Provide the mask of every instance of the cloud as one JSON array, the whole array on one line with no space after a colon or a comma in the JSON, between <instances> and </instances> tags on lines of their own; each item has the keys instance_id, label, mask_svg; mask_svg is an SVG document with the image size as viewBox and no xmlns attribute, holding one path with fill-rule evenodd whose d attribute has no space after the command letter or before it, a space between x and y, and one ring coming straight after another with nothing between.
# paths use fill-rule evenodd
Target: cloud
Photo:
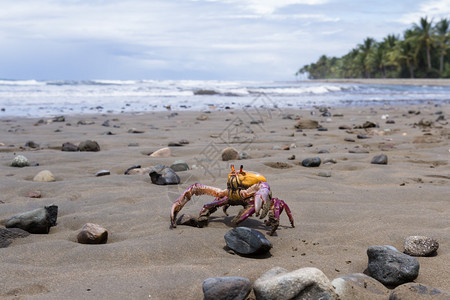
<instances>
[{"instance_id":1,"label":"cloud","mask_svg":"<svg viewBox=\"0 0 450 300\"><path fill-rule=\"evenodd\" d=\"M446 0L429 0L427 1L421 1L418 6L417 10L410 12L406 13L400 20L402 23L410 25L414 23L418 23L421 17L428 17L429 20L433 19L434 21L438 21L443 18L449 18L450 14L450 1Z\"/></svg>"}]
</instances>

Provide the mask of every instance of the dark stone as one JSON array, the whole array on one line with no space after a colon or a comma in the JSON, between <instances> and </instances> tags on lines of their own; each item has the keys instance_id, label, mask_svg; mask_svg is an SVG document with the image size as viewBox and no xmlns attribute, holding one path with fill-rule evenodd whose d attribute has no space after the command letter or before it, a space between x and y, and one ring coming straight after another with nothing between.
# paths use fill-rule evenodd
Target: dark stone
<instances>
[{"instance_id":1,"label":"dark stone","mask_svg":"<svg viewBox=\"0 0 450 300\"><path fill-rule=\"evenodd\" d=\"M28 236L31 234L26 231L22 229L18 228L0 228L0 248L6 248L13 242L11 241L17 238L23 238Z\"/></svg>"},{"instance_id":2,"label":"dark stone","mask_svg":"<svg viewBox=\"0 0 450 300\"><path fill-rule=\"evenodd\" d=\"M338 127L338 129L343 130L351 130L352 129L351 126L346 125L342 125Z\"/></svg>"},{"instance_id":3,"label":"dark stone","mask_svg":"<svg viewBox=\"0 0 450 300\"><path fill-rule=\"evenodd\" d=\"M96 152L100 151L100 147L98 143L95 141L87 140L85 141L80 143L78 147L79 151L85 151Z\"/></svg>"},{"instance_id":4,"label":"dark stone","mask_svg":"<svg viewBox=\"0 0 450 300\"><path fill-rule=\"evenodd\" d=\"M169 142L168 145L170 147L179 147L183 146L183 145L177 142Z\"/></svg>"},{"instance_id":5,"label":"dark stone","mask_svg":"<svg viewBox=\"0 0 450 300\"><path fill-rule=\"evenodd\" d=\"M307 167L319 167L321 163L321 159L319 157L315 157L313 158L307 158L302 161L302 166Z\"/></svg>"},{"instance_id":6,"label":"dark stone","mask_svg":"<svg viewBox=\"0 0 450 300\"><path fill-rule=\"evenodd\" d=\"M34 148L39 148L39 144L38 144L33 141L28 141L25 143L25 147Z\"/></svg>"},{"instance_id":7,"label":"dark stone","mask_svg":"<svg viewBox=\"0 0 450 300\"><path fill-rule=\"evenodd\" d=\"M189 141L185 139L181 139L178 143L182 145L185 145L189 144Z\"/></svg>"},{"instance_id":8,"label":"dark stone","mask_svg":"<svg viewBox=\"0 0 450 300\"><path fill-rule=\"evenodd\" d=\"M357 137L359 139L365 139L370 138L366 135L362 134L358 134Z\"/></svg>"},{"instance_id":9,"label":"dark stone","mask_svg":"<svg viewBox=\"0 0 450 300\"><path fill-rule=\"evenodd\" d=\"M329 151L325 149L322 149L317 152L320 154L329 153Z\"/></svg>"},{"instance_id":10,"label":"dark stone","mask_svg":"<svg viewBox=\"0 0 450 300\"><path fill-rule=\"evenodd\" d=\"M319 128L319 124L318 121L314 120L304 119L300 119L299 121L298 119L296 126L295 124L295 128L300 129L315 129Z\"/></svg>"},{"instance_id":11,"label":"dark stone","mask_svg":"<svg viewBox=\"0 0 450 300\"><path fill-rule=\"evenodd\" d=\"M88 223L83 226L82 230L78 233L77 238L78 243L85 244L106 244L107 242L108 236L108 232L106 229L99 225L91 223Z\"/></svg>"},{"instance_id":12,"label":"dark stone","mask_svg":"<svg viewBox=\"0 0 450 300\"><path fill-rule=\"evenodd\" d=\"M54 120L51 121L56 122L65 122L65 117L63 116L58 116L52 119Z\"/></svg>"},{"instance_id":13,"label":"dark stone","mask_svg":"<svg viewBox=\"0 0 450 300\"><path fill-rule=\"evenodd\" d=\"M368 248L367 252L368 258L368 270L369 275L387 286L394 287L414 280L418 277L420 264L416 258L415 258L400 252L392 246L373 246Z\"/></svg>"},{"instance_id":14,"label":"dark stone","mask_svg":"<svg viewBox=\"0 0 450 300\"><path fill-rule=\"evenodd\" d=\"M156 165L152 170L149 175L153 184L162 185L178 184L180 183L180 179L178 175L169 167L162 165Z\"/></svg>"},{"instance_id":15,"label":"dark stone","mask_svg":"<svg viewBox=\"0 0 450 300\"><path fill-rule=\"evenodd\" d=\"M141 165L136 165L129 167L124 173L125 175L129 175L128 174L131 170L141 168Z\"/></svg>"},{"instance_id":16,"label":"dark stone","mask_svg":"<svg viewBox=\"0 0 450 300\"><path fill-rule=\"evenodd\" d=\"M69 142L67 142L63 144L61 150L62 151L75 152L79 150L77 146Z\"/></svg>"},{"instance_id":17,"label":"dark stone","mask_svg":"<svg viewBox=\"0 0 450 300\"><path fill-rule=\"evenodd\" d=\"M7 220L5 224L5 228L19 228L24 230L30 233L37 234L47 234L52 226L56 226L57 216L58 210L58 206L54 205L46 206L46 207L19 214Z\"/></svg>"},{"instance_id":18,"label":"dark stone","mask_svg":"<svg viewBox=\"0 0 450 300\"><path fill-rule=\"evenodd\" d=\"M250 293L252 288L252 284L249 279L241 277L219 277L217 278L208 278L203 282L202 287L203 292L204 296L204 300L245 300Z\"/></svg>"},{"instance_id":19,"label":"dark stone","mask_svg":"<svg viewBox=\"0 0 450 300\"><path fill-rule=\"evenodd\" d=\"M371 160L371 164L382 164L387 165L388 163L388 159L387 155L383 154L381 154L376 156Z\"/></svg>"},{"instance_id":20,"label":"dark stone","mask_svg":"<svg viewBox=\"0 0 450 300\"><path fill-rule=\"evenodd\" d=\"M323 127L321 127L316 130L320 131L328 131L328 129Z\"/></svg>"},{"instance_id":21,"label":"dark stone","mask_svg":"<svg viewBox=\"0 0 450 300\"><path fill-rule=\"evenodd\" d=\"M432 300L434 299L439 300L450 299L450 293L444 292L438 289L425 285L417 283L406 283L395 288L391 293L388 300L400 300L419 299L423 299Z\"/></svg>"},{"instance_id":22,"label":"dark stone","mask_svg":"<svg viewBox=\"0 0 450 300\"><path fill-rule=\"evenodd\" d=\"M238 227L230 230L226 233L224 237L226 242L227 247L239 254L247 255L256 254L260 254L267 253L272 248L272 244L267 240L263 234L257 231L250 228L244 227Z\"/></svg>"},{"instance_id":23,"label":"dark stone","mask_svg":"<svg viewBox=\"0 0 450 300\"><path fill-rule=\"evenodd\" d=\"M103 122L102 125L102 126L106 127L110 127L109 120L107 120Z\"/></svg>"},{"instance_id":24,"label":"dark stone","mask_svg":"<svg viewBox=\"0 0 450 300\"><path fill-rule=\"evenodd\" d=\"M362 126L362 128L373 128L378 127L378 125L372 122L368 121L366 121Z\"/></svg>"},{"instance_id":25,"label":"dark stone","mask_svg":"<svg viewBox=\"0 0 450 300\"><path fill-rule=\"evenodd\" d=\"M351 138L345 138L344 141L351 142L355 142L355 140Z\"/></svg>"},{"instance_id":26,"label":"dark stone","mask_svg":"<svg viewBox=\"0 0 450 300\"><path fill-rule=\"evenodd\" d=\"M349 153L360 154L365 154L369 153L369 150L362 148L356 148L349 150Z\"/></svg>"},{"instance_id":27,"label":"dark stone","mask_svg":"<svg viewBox=\"0 0 450 300\"><path fill-rule=\"evenodd\" d=\"M386 124L395 124L395 121L391 119L387 119L389 120L386 120Z\"/></svg>"}]
</instances>

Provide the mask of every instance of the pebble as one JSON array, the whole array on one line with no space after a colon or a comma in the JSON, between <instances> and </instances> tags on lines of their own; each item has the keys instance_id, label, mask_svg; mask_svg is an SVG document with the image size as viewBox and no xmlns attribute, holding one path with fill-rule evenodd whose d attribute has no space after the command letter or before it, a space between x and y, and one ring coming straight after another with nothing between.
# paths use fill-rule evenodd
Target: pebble
<instances>
[{"instance_id":1,"label":"pebble","mask_svg":"<svg viewBox=\"0 0 450 300\"><path fill-rule=\"evenodd\" d=\"M77 122L77 125L92 125L96 123L93 121L83 120L81 120Z\"/></svg>"},{"instance_id":2,"label":"pebble","mask_svg":"<svg viewBox=\"0 0 450 300\"><path fill-rule=\"evenodd\" d=\"M178 143L182 145L186 145L189 144L189 141L186 139L181 139Z\"/></svg>"},{"instance_id":3,"label":"pebble","mask_svg":"<svg viewBox=\"0 0 450 300\"><path fill-rule=\"evenodd\" d=\"M86 140L86 141L81 142L78 146L79 151L96 152L100 151L100 148L99 144L95 141L90 140Z\"/></svg>"},{"instance_id":4,"label":"pebble","mask_svg":"<svg viewBox=\"0 0 450 300\"><path fill-rule=\"evenodd\" d=\"M41 198L41 192L39 191L33 191L28 193L27 193L25 197L32 198Z\"/></svg>"},{"instance_id":5,"label":"pebble","mask_svg":"<svg viewBox=\"0 0 450 300\"><path fill-rule=\"evenodd\" d=\"M295 160L296 156L295 155L292 155L286 159L290 160Z\"/></svg>"},{"instance_id":6,"label":"pebble","mask_svg":"<svg viewBox=\"0 0 450 300\"><path fill-rule=\"evenodd\" d=\"M51 172L52 171L47 170L43 170L38 173L38 174L34 176L33 181L40 182L53 182L55 181L55 177L54 176Z\"/></svg>"},{"instance_id":7,"label":"pebble","mask_svg":"<svg viewBox=\"0 0 450 300\"><path fill-rule=\"evenodd\" d=\"M150 157L170 157L172 156L170 148L166 147L164 148L158 149L158 150L150 154Z\"/></svg>"},{"instance_id":8,"label":"pebble","mask_svg":"<svg viewBox=\"0 0 450 300\"><path fill-rule=\"evenodd\" d=\"M137 128L132 128L128 130L128 133L136 134L140 134L144 133L144 131L136 129Z\"/></svg>"},{"instance_id":9,"label":"pebble","mask_svg":"<svg viewBox=\"0 0 450 300\"><path fill-rule=\"evenodd\" d=\"M386 120L386 124L395 124L395 121L391 119L387 119L389 120Z\"/></svg>"},{"instance_id":10,"label":"pebble","mask_svg":"<svg viewBox=\"0 0 450 300\"><path fill-rule=\"evenodd\" d=\"M329 153L330 152L326 149L322 149L318 151L318 155L319 154Z\"/></svg>"},{"instance_id":11,"label":"pebble","mask_svg":"<svg viewBox=\"0 0 450 300\"><path fill-rule=\"evenodd\" d=\"M368 261L368 270L369 275L384 284L384 285L394 287L414 280L418 277L420 264L417 259L413 257L400 252L392 246L372 246L367 249Z\"/></svg>"},{"instance_id":12,"label":"pebble","mask_svg":"<svg viewBox=\"0 0 450 300\"><path fill-rule=\"evenodd\" d=\"M332 158L327 158L329 159L325 159L323 163L324 164L335 164L337 163L336 159Z\"/></svg>"},{"instance_id":13,"label":"pebble","mask_svg":"<svg viewBox=\"0 0 450 300\"><path fill-rule=\"evenodd\" d=\"M320 127L316 130L321 131L328 131L328 129L323 127Z\"/></svg>"},{"instance_id":14,"label":"pebble","mask_svg":"<svg viewBox=\"0 0 450 300\"><path fill-rule=\"evenodd\" d=\"M63 116L57 116L51 120L54 122L65 122L65 117Z\"/></svg>"},{"instance_id":15,"label":"pebble","mask_svg":"<svg viewBox=\"0 0 450 300\"><path fill-rule=\"evenodd\" d=\"M334 279L331 283L334 286L336 294L338 294L341 299L363 299L384 300L388 299L389 291L384 285L375 279L371 277L361 273L350 274L341 276Z\"/></svg>"},{"instance_id":16,"label":"pebble","mask_svg":"<svg viewBox=\"0 0 450 300\"><path fill-rule=\"evenodd\" d=\"M38 144L33 141L28 141L25 143L25 147L33 148L33 149L35 148L39 148L39 144Z\"/></svg>"},{"instance_id":17,"label":"pebble","mask_svg":"<svg viewBox=\"0 0 450 300\"><path fill-rule=\"evenodd\" d=\"M366 135L362 134L358 134L357 137L359 139L367 139L370 138Z\"/></svg>"},{"instance_id":18,"label":"pebble","mask_svg":"<svg viewBox=\"0 0 450 300\"><path fill-rule=\"evenodd\" d=\"M353 128L350 126L346 125L342 125L337 128L340 130L350 130Z\"/></svg>"},{"instance_id":19,"label":"pebble","mask_svg":"<svg viewBox=\"0 0 450 300\"><path fill-rule=\"evenodd\" d=\"M412 299L441 300L450 299L450 293L444 292L440 290L423 284L417 283L407 283L397 287L392 291L390 295L389 300L403 300Z\"/></svg>"},{"instance_id":20,"label":"pebble","mask_svg":"<svg viewBox=\"0 0 450 300\"><path fill-rule=\"evenodd\" d=\"M149 175L153 184L162 185L180 184L180 179L178 175L169 167L162 165L157 165L150 171Z\"/></svg>"},{"instance_id":21,"label":"pebble","mask_svg":"<svg viewBox=\"0 0 450 300\"><path fill-rule=\"evenodd\" d=\"M388 163L388 159L387 155L383 154L381 154L376 156L371 160L371 164L380 164L387 165Z\"/></svg>"},{"instance_id":22,"label":"pebble","mask_svg":"<svg viewBox=\"0 0 450 300\"><path fill-rule=\"evenodd\" d=\"M240 160L249 159L250 157L248 153L244 151L240 151L238 152L239 158Z\"/></svg>"},{"instance_id":23,"label":"pebble","mask_svg":"<svg viewBox=\"0 0 450 300\"><path fill-rule=\"evenodd\" d=\"M86 223L82 228L80 232L78 233L77 238L78 243L85 244L104 244L107 242L108 236L108 232L106 229L99 225L91 223Z\"/></svg>"},{"instance_id":24,"label":"pebble","mask_svg":"<svg viewBox=\"0 0 450 300\"><path fill-rule=\"evenodd\" d=\"M369 153L369 150L362 148L356 148L349 150L349 153L358 154L364 154Z\"/></svg>"},{"instance_id":25,"label":"pebble","mask_svg":"<svg viewBox=\"0 0 450 300\"><path fill-rule=\"evenodd\" d=\"M318 174L318 176L323 177L331 177L331 172L329 171L320 171Z\"/></svg>"},{"instance_id":26,"label":"pebble","mask_svg":"<svg viewBox=\"0 0 450 300\"><path fill-rule=\"evenodd\" d=\"M239 153L235 148L231 147L226 147L228 148L223 149L222 154L221 152L222 161L237 160L239 160Z\"/></svg>"},{"instance_id":27,"label":"pebble","mask_svg":"<svg viewBox=\"0 0 450 300\"><path fill-rule=\"evenodd\" d=\"M247 298L251 291L252 285L249 279L241 277L220 277L216 278L208 278L203 281L202 288L204 296L203 300L243 300Z\"/></svg>"},{"instance_id":28,"label":"pebble","mask_svg":"<svg viewBox=\"0 0 450 300\"><path fill-rule=\"evenodd\" d=\"M256 299L262 299L266 300L273 299L320 299L325 300L338 299L338 298L331 283L324 273L318 269L313 267L303 268L290 272L285 269L279 267L275 267L260 276L254 283L253 287Z\"/></svg>"},{"instance_id":29,"label":"pebble","mask_svg":"<svg viewBox=\"0 0 450 300\"><path fill-rule=\"evenodd\" d=\"M168 145L170 147L179 147L184 146L178 142L169 142Z\"/></svg>"},{"instance_id":30,"label":"pebble","mask_svg":"<svg viewBox=\"0 0 450 300\"><path fill-rule=\"evenodd\" d=\"M351 142L355 142L355 139L349 138L345 138L344 141Z\"/></svg>"},{"instance_id":31,"label":"pebble","mask_svg":"<svg viewBox=\"0 0 450 300\"><path fill-rule=\"evenodd\" d=\"M62 151L75 152L79 150L77 146L69 142L67 142L63 144L61 150Z\"/></svg>"},{"instance_id":32,"label":"pebble","mask_svg":"<svg viewBox=\"0 0 450 300\"><path fill-rule=\"evenodd\" d=\"M319 128L319 124L318 121L314 120L306 119L301 119L299 120L298 120L295 126L295 128L300 129L315 129Z\"/></svg>"},{"instance_id":33,"label":"pebble","mask_svg":"<svg viewBox=\"0 0 450 300\"><path fill-rule=\"evenodd\" d=\"M437 240L429 237L423 236L410 236L405 239L404 245L404 253L408 255L415 256L431 256L436 254L439 247L439 244Z\"/></svg>"},{"instance_id":34,"label":"pebble","mask_svg":"<svg viewBox=\"0 0 450 300\"><path fill-rule=\"evenodd\" d=\"M263 234L253 229L245 227L238 227L230 230L226 233L224 237L226 242L227 247L239 254L247 255L258 254L263 254L269 252L273 245L267 240Z\"/></svg>"},{"instance_id":35,"label":"pebble","mask_svg":"<svg viewBox=\"0 0 450 300\"><path fill-rule=\"evenodd\" d=\"M5 226L7 228L19 228L33 234L47 234L52 226L56 226L57 216L58 210L58 206L52 205L19 214L12 217L6 221Z\"/></svg>"},{"instance_id":36,"label":"pebble","mask_svg":"<svg viewBox=\"0 0 450 300\"><path fill-rule=\"evenodd\" d=\"M315 157L313 158L307 158L302 161L302 166L307 167L319 167L321 163L321 159L319 157Z\"/></svg>"},{"instance_id":37,"label":"pebble","mask_svg":"<svg viewBox=\"0 0 450 300\"><path fill-rule=\"evenodd\" d=\"M13 167L21 167L19 168L25 167L30 165L29 161L28 160L25 156L21 155L18 155L12 160L11 165Z\"/></svg>"},{"instance_id":38,"label":"pebble","mask_svg":"<svg viewBox=\"0 0 450 300\"><path fill-rule=\"evenodd\" d=\"M204 121L208 119L208 116L204 115L206 114L203 114L199 115L195 118L200 121Z\"/></svg>"},{"instance_id":39,"label":"pebble","mask_svg":"<svg viewBox=\"0 0 450 300\"><path fill-rule=\"evenodd\" d=\"M31 234L26 231L22 229L18 228L0 228L0 248L6 248L13 242L11 241L17 238L23 238L28 236Z\"/></svg>"},{"instance_id":40,"label":"pebble","mask_svg":"<svg viewBox=\"0 0 450 300\"><path fill-rule=\"evenodd\" d=\"M101 170L95 173L95 177L105 176L106 175L110 175L110 171L108 170Z\"/></svg>"},{"instance_id":41,"label":"pebble","mask_svg":"<svg viewBox=\"0 0 450 300\"><path fill-rule=\"evenodd\" d=\"M188 165L185 161L181 160L177 160L171 165L170 166L171 169L176 172L185 171L189 170L189 166Z\"/></svg>"}]
</instances>

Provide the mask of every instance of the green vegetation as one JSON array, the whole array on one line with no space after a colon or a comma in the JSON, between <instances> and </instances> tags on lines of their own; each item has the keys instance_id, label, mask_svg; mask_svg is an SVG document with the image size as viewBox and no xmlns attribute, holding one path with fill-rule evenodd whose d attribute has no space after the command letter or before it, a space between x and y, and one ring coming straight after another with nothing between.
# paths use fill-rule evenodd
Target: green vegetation
<instances>
[{"instance_id":1,"label":"green vegetation","mask_svg":"<svg viewBox=\"0 0 450 300\"><path fill-rule=\"evenodd\" d=\"M372 38L368 37L360 44L345 55L339 58L322 55L317 62L302 67L296 74L309 73L309 78L314 79L345 78L450 78L450 21L444 18L435 24L426 17L420 19L419 24L413 24L412 28L406 30L401 37L397 35L389 35L379 42Z\"/></svg>"}]
</instances>

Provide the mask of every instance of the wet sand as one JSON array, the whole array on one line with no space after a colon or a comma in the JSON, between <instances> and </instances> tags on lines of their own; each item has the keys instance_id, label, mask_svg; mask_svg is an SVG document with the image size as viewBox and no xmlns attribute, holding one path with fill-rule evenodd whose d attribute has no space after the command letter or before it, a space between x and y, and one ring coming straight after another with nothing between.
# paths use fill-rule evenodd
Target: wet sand
<instances>
[{"instance_id":1,"label":"wet sand","mask_svg":"<svg viewBox=\"0 0 450 300\"><path fill-rule=\"evenodd\" d=\"M322 117L318 109L257 111L210 110L205 121L196 120L201 112L164 112L140 114L66 116L65 121L38 123L38 119L0 119L0 177L0 225L4 226L7 219L19 213L52 204L59 206L57 226L52 227L48 235L36 235L14 240L9 247L0 249L0 297L32 299L99 299L202 299L202 281L209 277L242 276L254 281L264 272L276 266L292 270L305 267L317 267L331 279L346 274L363 272L367 266L366 248L375 245L391 245L402 251L405 238L412 235L423 235L436 238L440 244L437 257L419 257L420 273L415 281L450 292L450 205L449 126L450 107L426 104L415 106L350 107L331 109L332 117ZM240 208L230 206L228 218L218 209L205 228L182 226L170 230L169 212L173 201L194 181L225 189L230 162L261 173L267 178L274 196L285 200L293 211L296 227L291 229L286 214L281 215L281 225L274 236L268 236L268 230L260 219L252 217L240 224L263 232L273 245L269 257L259 258L242 257L225 251L224 234L233 227L231 220ZM168 165L179 159L186 161L192 170L178 173L183 183L176 186L160 186L152 184L148 175L123 175L126 169L137 164L148 168L160 163ZM103 245L85 245L76 243L76 235L87 222L99 224L109 231L108 243ZM77 144L88 139L97 141L102 149L98 152L61 152L61 145L66 142ZM226 162L220 161L220 151L230 145L250 155L248 159ZM316 120L329 131L306 129L299 133L294 127L297 117ZM150 158L149 153L185 138L190 143L180 147L171 147L172 157ZM203 205L211 201L212 197L200 196L190 201L180 213L197 214ZM334 159L336 163L323 164L316 168L301 167L302 160L309 157ZM40 166L19 168L9 166L16 154L21 154ZM56 177L56 182L34 182L33 178L40 170L50 170ZM371 164L372 157L381 154L388 155L388 165ZM367 121L377 123L380 128L354 129ZM40 199L26 198L26 194L38 190L43 194ZM93 175L104 168L110 170L111 175L99 177ZM35 149L23 147L30 140L40 145ZM331 171L331 177L317 176L320 171ZM92 125L77 125L80 120L94 121ZM370 153L348 153L355 149L365 149ZM441 111L446 120L435 122ZM431 126L413 125L429 121L433 121ZM353 128L348 130L337 129L343 124ZM285 168L276 168L269 166L278 162ZM368 139L358 139L356 134L365 134ZM394 120L396 124L386 124L386 118ZM128 133L133 128L144 133ZM344 138L353 138L355 142L346 142ZM287 144L290 150L278 150ZM110 127L101 126L108 119ZM321 149L330 152L318 154Z\"/></svg>"}]
</instances>

